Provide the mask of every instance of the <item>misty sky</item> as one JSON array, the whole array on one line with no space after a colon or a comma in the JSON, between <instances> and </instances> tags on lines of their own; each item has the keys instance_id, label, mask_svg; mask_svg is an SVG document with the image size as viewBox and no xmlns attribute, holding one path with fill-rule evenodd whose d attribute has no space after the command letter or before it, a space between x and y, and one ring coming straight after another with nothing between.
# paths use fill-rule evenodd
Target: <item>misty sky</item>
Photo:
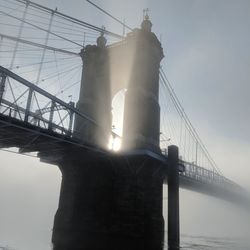
<instances>
[{"instance_id":1,"label":"misty sky","mask_svg":"<svg viewBox=\"0 0 250 250\"><path fill-rule=\"evenodd\" d=\"M191 121L216 162L222 171L227 177L240 183L246 187L250 188L250 66L250 0L244 0L125 0L96 0L95 2L121 19L125 19L127 24L133 27L138 27L142 20L142 10L148 6L150 17L153 23L153 30L161 40L165 56L162 63L164 69ZM0 166L0 198L1 202L0 217L0 246L7 244L21 250L48 250L54 214L58 203L61 175L56 166L40 163L38 159L0 152L1 161ZM181 191L181 224L183 233L206 235L220 235L235 234L238 229L234 221L239 211L225 203L209 197L186 191ZM99 26L104 25L110 30L121 33L123 29L112 20L100 13L83 0L36 0L36 2L51 8L58 7L58 10Z\"/></svg>"}]
</instances>

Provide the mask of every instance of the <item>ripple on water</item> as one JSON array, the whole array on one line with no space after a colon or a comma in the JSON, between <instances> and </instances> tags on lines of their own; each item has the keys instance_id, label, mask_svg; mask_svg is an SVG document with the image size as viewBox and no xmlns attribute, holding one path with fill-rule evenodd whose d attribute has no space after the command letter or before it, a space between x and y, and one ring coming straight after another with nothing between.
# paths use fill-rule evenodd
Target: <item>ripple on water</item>
<instances>
[{"instance_id":1,"label":"ripple on water","mask_svg":"<svg viewBox=\"0 0 250 250\"><path fill-rule=\"evenodd\" d=\"M203 236L194 236L182 235L181 240L181 250L250 250L250 246L249 242L244 242L243 240L226 238L207 237ZM164 249L167 250L167 244L165 243Z\"/></svg>"}]
</instances>

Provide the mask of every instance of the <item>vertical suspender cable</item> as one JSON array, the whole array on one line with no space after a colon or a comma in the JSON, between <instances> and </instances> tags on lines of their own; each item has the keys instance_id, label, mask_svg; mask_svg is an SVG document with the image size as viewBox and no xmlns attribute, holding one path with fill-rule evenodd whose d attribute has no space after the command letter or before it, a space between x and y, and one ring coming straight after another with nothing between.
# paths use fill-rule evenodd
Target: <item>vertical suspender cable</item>
<instances>
[{"instance_id":1,"label":"vertical suspender cable","mask_svg":"<svg viewBox=\"0 0 250 250\"><path fill-rule=\"evenodd\" d=\"M17 38L20 39L23 31L23 27L25 22L25 20L27 13L29 5L29 4L27 1L23 15L21 21ZM18 49L19 41L17 40L15 44L15 46L11 62L9 69L12 70L15 60L17 51Z\"/></svg>"}]
</instances>

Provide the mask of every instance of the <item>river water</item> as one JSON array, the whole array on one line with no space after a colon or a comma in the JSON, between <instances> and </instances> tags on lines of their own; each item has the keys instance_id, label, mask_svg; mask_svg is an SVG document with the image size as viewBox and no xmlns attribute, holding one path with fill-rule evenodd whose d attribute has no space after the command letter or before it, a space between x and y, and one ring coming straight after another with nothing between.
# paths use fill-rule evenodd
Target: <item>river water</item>
<instances>
[{"instance_id":1,"label":"river water","mask_svg":"<svg viewBox=\"0 0 250 250\"><path fill-rule=\"evenodd\" d=\"M250 250L250 243L249 245L250 240L239 240L227 238L212 237L202 236L198 236L182 235L181 238L181 246L180 250ZM7 248L9 247L3 248L3 249L10 250L28 250L26 249L30 250L35 248L33 247L28 247L28 249L26 245L26 248L22 247L13 247ZM52 250L51 246L47 244L46 248L45 246L36 248L34 249L42 250ZM168 250L167 243L167 241L164 246L164 250ZM2 250L1 245L0 243L0 250L1 248ZM116 249L119 250L119 247Z\"/></svg>"},{"instance_id":2,"label":"river water","mask_svg":"<svg viewBox=\"0 0 250 250\"><path fill-rule=\"evenodd\" d=\"M250 250L250 243L249 245L250 240L250 238L248 243L247 240L243 240L226 238L200 236L196 236L182 235L181 238L181 249L179 250ZM167 250L167 244L166 243L163 250Z\"/></svg>"}]
</instances>

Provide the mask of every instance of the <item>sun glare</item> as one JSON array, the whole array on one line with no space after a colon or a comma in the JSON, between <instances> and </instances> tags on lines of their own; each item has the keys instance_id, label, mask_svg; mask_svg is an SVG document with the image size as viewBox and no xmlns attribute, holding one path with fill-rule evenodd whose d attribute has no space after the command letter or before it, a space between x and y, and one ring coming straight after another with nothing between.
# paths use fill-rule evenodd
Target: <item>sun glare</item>
<instances>
[{"instance_id":1,"label":"sun glare","mask_svg":"<svg viewBox=\"0 0 250 250\"><path fill-rule=\"evenodd\" d=\"M108 146L109 150L118 151L121 149L121 138L113 136L112 134L110 137Z\"/></svg>"}]
</instances>

